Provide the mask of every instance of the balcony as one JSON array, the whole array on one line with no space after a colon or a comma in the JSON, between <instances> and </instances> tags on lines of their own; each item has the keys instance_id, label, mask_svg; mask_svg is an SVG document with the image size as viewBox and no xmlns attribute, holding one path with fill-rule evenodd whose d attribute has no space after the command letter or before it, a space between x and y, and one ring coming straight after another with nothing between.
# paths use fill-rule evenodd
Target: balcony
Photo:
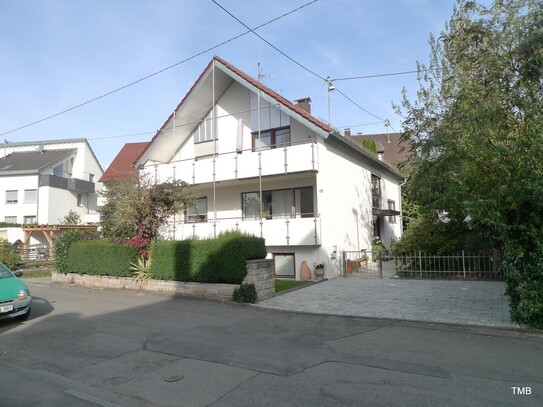
<instances>
[{"instance_id":1,"label":"balcony","mask_svg":"<svg viewBox=\"0 0 543 407\"><path fill-rule=\"evenodd\" d=\"M175 164L175 177L192 185L231 180L240 180L273 175L284 175L294 173L312 171L318 171L318 164L317 143L313 140L305 141L275 148L256 151L250 149L239 152L234 151L211 156L177 161L172 163L157 165L155 174L159 183L173 177L174 172L173 168Z\"/></svg>"},{"instance_id":2,"label":"balcony","mask_svg":"<svg viewBox=\"0 0 543 407\"><path fill-rule=\"evenodd\" d=\"M193 223L175 223L175 232L172 225L170 225L169 235L173 237L174 233L176 239L199 238L208 238L216 236L220 233L234 230L253 235L264 237L266 246L317 246L321 244L321 224L319 215L315 213L315 216L304 218L243 220L240 218L219 218L214 222L212 219L207 222Z\"/></svg>"},{"instance_id":3,"label":"balcony","mask_svg":"<svg viewBox=\"0 0 543 407\"><path fill-rule=\"evenodd\" d=\"M49 174L41 174L39 177L40 186L46 186L73 191L85 193L91 193L95 192L95 183L76 178L67 178Z\"/></svg>"}]
</instances>

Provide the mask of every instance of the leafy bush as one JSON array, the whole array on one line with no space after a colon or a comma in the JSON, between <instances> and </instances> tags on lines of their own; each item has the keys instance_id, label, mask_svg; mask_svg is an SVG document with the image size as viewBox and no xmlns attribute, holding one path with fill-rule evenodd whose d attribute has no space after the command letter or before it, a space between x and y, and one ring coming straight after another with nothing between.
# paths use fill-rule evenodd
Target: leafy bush
<instances>
[{"instance_id":1,"label":"leafy bush","mask_svg":"<svg viewBox=\"0 0 543 407\"><path fill-rule=\"evenodd\" d=\"M0 238L0 261L9 268L13 270L17 268L21 264L21 259L19 255L13 246L8 240Z\"/></svg>"},{"instance_id":2,"label":"leafy bush","mask_svg":"<svg viewBox=\"0 0 543 407\"><path fill-rule=\"evenodd\" d=\"M507 285L507 293L510 297L511 313L512 320L538 328L543 330L543 248L522 256L507 254L504 259L503 267Z\"/></svg>"},{"instance_id":3,"label":"leafy bush","mask_svg":"<svg viewBox=\"0 0 543 407\"><path fill-rule=\"evenodd\" d=\"M151 273L155 279L206 283L221 283L240 284L246 275L246 261L252 259L262 259L266 257L267 253L263 239L234 232L230 232L220 235L217 239L172 241L157 242L151 246L150 256L152 260Z\"/></svg>"},{"instance_id":4,"label":"leafy bush","mask_svg":"<svg viewBox=\"0 0 543 407\"><path fill-rule=\"evenodd\" d=\"M68 273L68 254L70 246L75 242L85 239L85 234L82 230L76 229L71 229L64 232L56 239L55 244L55 251L56 263L58 272L65 274Z\"/></svg>"},{"instance_id":5,"label":"leafy bush","mask_svg":"<svg viewBox=\"0 0 543 407\"><path fill-rule=\"evenodd\" d=\"M244 283L240 285L240 287L235 289L233 293L233 301L240 303L257 303L257 294L255 286L253 283L247 284Z\"/></svg>"},{"instance_id":6,"label":"leafy bush","mask_svg":"<svg viewBox=\"0 0 543 407\"><path fill-rule=\"evenodd\" d=\"M120 244L104 239L95 239L75 242L70 246L67 264L68 271L80 274L99 275L105 275L117 277L132 277L131 264L137 262L139 255L137 248L124 244Z\"/></svg>"}]
</instances>

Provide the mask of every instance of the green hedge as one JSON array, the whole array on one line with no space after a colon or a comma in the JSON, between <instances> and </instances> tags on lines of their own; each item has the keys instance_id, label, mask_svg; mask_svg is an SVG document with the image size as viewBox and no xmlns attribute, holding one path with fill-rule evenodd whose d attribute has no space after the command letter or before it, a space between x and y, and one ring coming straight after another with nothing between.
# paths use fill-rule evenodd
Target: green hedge
<instances>
[{"instance_id":1,"label":"green hedge","mask_svg":"<svg viewBox=\"0 0 543 407\"><path fill-rule=\"evenodd\" d=\"M130 268L130 262L136 262L139 257L138 249L133 246L123 244L115 243L105 239L96 239L73 242L69 248L67 263L67 271L80 274L99 275L105 275L117 277L131 277L133 274Z\"/></svg>"},{"instance_id":2,"label":"green hedge","mask_svg":"<svg viewBox=\"0 0 543 407\"><path fill-rule=\"evenodd\" d=\"M188 282L240 284L246 275L246 261L252 259L264 259L267 254L264 239L235 232L230 232L219 236L217 239L197 240L169 241L158 242L152 245L150 255L152 261L151 270L151 277L157 279Z\"/></svg>"}]
</instances>

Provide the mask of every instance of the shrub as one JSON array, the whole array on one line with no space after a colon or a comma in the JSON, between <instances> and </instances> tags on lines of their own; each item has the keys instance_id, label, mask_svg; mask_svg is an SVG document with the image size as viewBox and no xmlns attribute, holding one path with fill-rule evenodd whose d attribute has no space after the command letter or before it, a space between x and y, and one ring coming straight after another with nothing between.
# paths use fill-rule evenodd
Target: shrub
<instances>
[{"instance_id":1,"label":"shrub","mask_svg":"<svg viewBox=\"0 0 543 407\"><path fill-rule=\"evenodd\" d=\"M82 230L76 229L71 229L64 232L56 239L55 244L55 254L57 269L58 272L65 274L68 272L68 254L70 246L75 242L79 241L84 239L85 234Z\"/></svg>"},{"instance_id":2,"label":"shrub","mask_svg":"<svg viewBox=\"0 0 543 407\"><path fill-rule=\"evenodd\" d=\"M240 285L240 287L235 289L233 293L233 301L240 303L257 303L257 294L255 286L253 283L247 284L244 283Z\"/></svg>"},{"instance_id":3,"label":"shrub","mask_svg":"<svg viewBox=\"0 0 543 407\"><path fill-rule=\"evenodd\" d=\"M104 239L89 240L74 242L69 249L67 267L69 271L80 274L101 275L105 275L117 277L132 277L131 264L138 262L139 254L136 247L124 244L120 244Z\"/></svg>"},{"instance_id":4,"label":"shrub","mask_svg":"<svg viewBox=\"0 0 543 407\"><path fill-rule=\"evenodd\" d=\"M13 246L8 240L0 238L0 261L9 268L13 270L17 268L21 264L21 259L19 255Z\"/></svg>"},{"instance_id":5,"label":"shrub","mask_svg":"<svg viewBox=\"0 0 543 407\"><path fill-rule=\"evenodd\" d=\"M173 241L157 242L151 246L150 258L152 259L151 273L153 277L157 279L206 283L221 283L240 284L246 275L246 261L252 259L260 259L265 258L267 253L263 239L234 232L229 232L221 235L216 239Z\"/></svg>"},{"instance_id":6,"label":"shrub","mask_svg":"<svg viewBox=\"0 0 543 407\"><path fill-rule=\"evenodd\" d=\"M511 313L512 320L517 322L526 324L536 328L543 329L543 249L540 248L523 256L511 254L506 254L504 259L503 266L507 287L507 293L510 297Z\"/></svg>"}]
</instances>

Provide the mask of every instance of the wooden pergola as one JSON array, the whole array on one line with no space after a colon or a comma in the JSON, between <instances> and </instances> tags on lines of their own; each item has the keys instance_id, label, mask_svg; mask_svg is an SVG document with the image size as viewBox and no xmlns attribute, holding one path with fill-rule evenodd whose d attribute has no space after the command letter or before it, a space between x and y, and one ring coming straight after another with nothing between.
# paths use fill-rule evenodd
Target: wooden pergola
<instances>
[{"instance_id":1,"label":"wooden pergola","mask_svg":"<svg viewBox=\"0 0 543 407\"><path fill-rule=\"evenodd\" d=\"M72 230L95 231L98 227L94 225L23 225L22 229L24 233L23 242L23 252L28 253L29 249L28 244L30 239L33 234L42 233L45 237L48 243L47 250L51 258L54 253L54 241L60 234L67 230Z\"/></svg>"}]
</instances>

